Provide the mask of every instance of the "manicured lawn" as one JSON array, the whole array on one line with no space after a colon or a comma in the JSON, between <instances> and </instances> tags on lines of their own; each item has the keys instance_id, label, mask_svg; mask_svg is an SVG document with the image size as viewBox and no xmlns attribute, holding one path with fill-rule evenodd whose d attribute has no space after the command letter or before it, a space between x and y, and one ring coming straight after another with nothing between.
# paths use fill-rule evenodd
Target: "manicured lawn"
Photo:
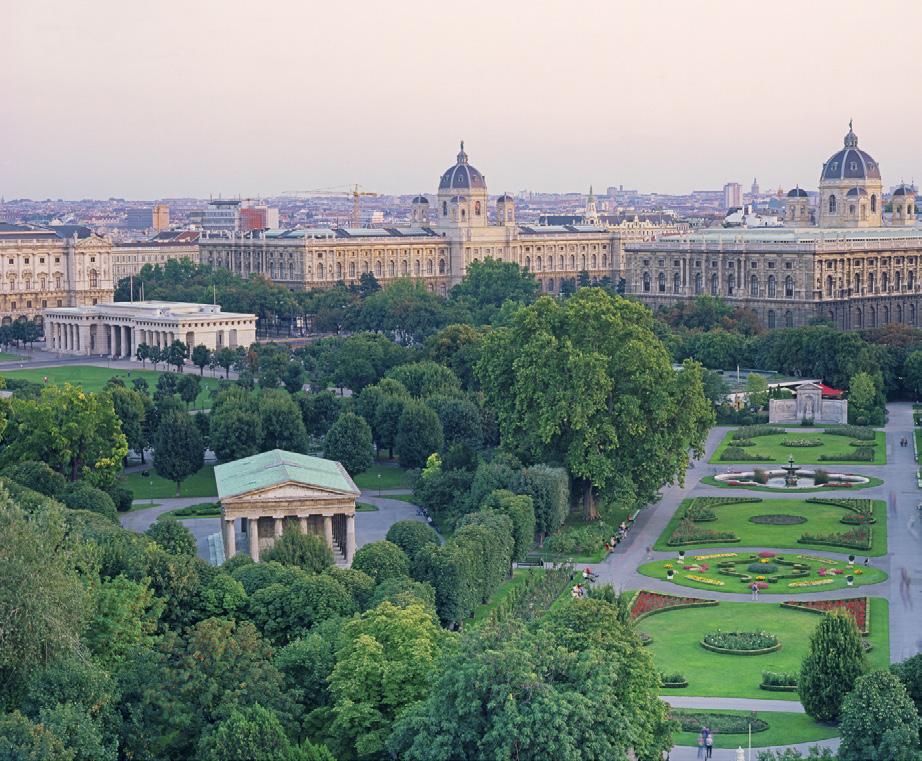
<instances>
[{"instance_id":1,"label":"manicured lawn","mask_svg":"<svg viewBox=\"0 0 922 761\"><path fill-rule=\"evenodd\" d=\"M16 378L43 384L46 376L49 384L63 384L67 382L81 387L87 392L99 392L111 377L120 377L129 388L133 380L139 377L146 378L152 393L160 376L165 373L158 371L134 369L129 371L86 365L66 365L68 366L38 368L18 370L3 370L0 374L5 377ZM200 381L200 392L195 402L195 406L200 408L209 406L212 389L217 390L220 381L215 378L203 377ZM193 374L198 374L197 368L191 368Z\"/></svg>"},{"instance_id":2,"label":"manicured lawn","mask_svg":"<svg viewBox=\"0 0 922 761\"><path fill-rule=\"evenodd\" d=\"M720 573L717 564L722 560L737 560L744 561L734 566L734 571L752 576L764 575L768 587L760 590L760 594L774 594L787 596L848 588L845 576L852 573L855 587L880 583L888 578L885 572L872 566L864 567L859 563L850 569L845 557L826 563L811 559L810 555L793 552L780 554L784 559L808 565L810 570L807 576L768 583L768 579L774 576L791 572L791 567L775 564L777 569L773 572L763 571L759 573L748 571L748 565L759 562L755 558L747 560L752 553L738 553L736 558L709 559L697 561L694 555L687 555L684 564L677 560L649 562L639 567L638 572L649 577L666 580L667 566L674 571L673 584L713 592L746 594L752 581ZM703 562L708 566L707 570L684 570L684 565L696 566ZM817 586L789 586L802 581L817 581ZM713 583L703 582L688 576L710 579ZM834 570L842 570L841 574L830 573ZM771 564L758 564L770 569ZM824 569L825 575L820 575L819 569Z\"/></svg>"},{"instance_id":3,"label":"manicured lawn","mask_svg":"<svg viewBox=\"0 0 922 761\"><path fill-rule=\"evenodd\" d=\"M752 747L763 747L811 742L837 737L840 733L837 727L818 723L805 714L763 711L756 714L758 718L768 723L768 728L761 732L752 733ZM747 747L748 733L738 734L714 733L714 748L728 748ZM673 741L678 745L696 747L698 734L690 732L678 732L673 734ZM749 716L750 712L719 709L711 713ZM700 712L689 709L683 709L683 713L695 714Z\"/></svg>"},{"instance_id":4,"label":"manicured lawn","mask_svg":"<svg viewBox=\"0 0 922 761\"><path fill-rule=\"evenodd\" d=\"M916 452L922 454L922 428L914 428L914 435L916 447Z\"/></svg>"},{"instance_id":5,"label":"manicured lawn","mask_svg":"<svg viewBox=\"0 0 922 761\"><path fill-rule=\"evenodd\" d=\"M121 483L133 492L135 500L160 499L172 498L176 496L176 488L174 483L158 476L151 465L148 471L149 476L145 477L139 472L134 472L122 475ZM214 465L207 465L181 483L180 497L217 497L217 490L214 477Z\"/></svg>"},{"instance_id":6,"label":"manicured lawn","mask_svg":"<svg viewBox=\"0 0 922 761\"><path fill-rule=\"evenodd\" d=\"M795 498L766 498L759 502L718 505L711 507L718 520L695 524L702 529L718 531L731 531L741 540L736 543L723 543L707 540L682 547L673 547L667 543L681 519L690 500L684 500L655 544L655 549L663 551L720 546L726 546L728 551L734 551L734 546L770 549L782 548L803 551L811 549L870 556L878 556L886 554L887 532L887 513L885 501L874 500L874 516L876 521L872 526L872 547L870 551L857 550L826 545L800 544L796 541L803 533L824 534L845 532L856 527L840 523L841 518L854 513L833 505L811 503ZM769 525L749 522L752 516L782 514L804 517L807 522L791 525ZM831 498L852 498L845 494L826 494Z\"/></svg>"},{"instance_id":7,"label":"manicured lawn","mask_svg":"<svg viewBox=\"0 0 922 761\"><path fill-rule=\"evenodd\" d=\"M0 362L6 362L25 361L29 358L18 354L14 354L5 352L0 352Z\"/></svg>"},{"instance_id":8,"label":"manicured lawn","mask_svg":"<svg viewBox=\"0 0 922 761\"><path fill-rule=\"evenodd\" d=\"M733 445L733 431L729 431L715 451L710 462L717 464L748 463L756 466L786 463L792 454L796 464L817 464L825 467L836 463L851 464L886 464L886 446L884 431L877 431L875 439L875 458L873 462L863 462L846 459L854 447L850 446L852 439L847 436L832 435L807 427L790 429L784 434L769 435L752 438L756 445L746 448L747 455L766 455L770 460L754 463L750 460L722 460L721 455L725 448ZM782 441L796 439L820 439L824 444L814 447L788 447L781 445ZM831 461L819 461L819 455L835 455L838 459Z\"/></svg>"},{"instance_id":9,"label":"manicured lawn","mask_svg":"<svg viewBox=\"0 0 922 761\"><path fill-rule=\"evenodd\" d=\"M372 512L380 510L378 507L368 503L358 502L356 504L356 512Z\"/></svg>"},{"instance_id":10,"label":"manicured lawn","mask_svg":"<svg viewBox=\"0 0 922 761\"><path fill-rule=\"evenodd\" d=\"M221 514L220 505L216 502L203 502L163 513L158 517L158 521L166 517L170 517L182 520L219 517Z\"/></svg>"},{"instance_id":11,"label":"manicured lawn","mask_svg":"<svg viewBox=\"0 0 922 761\"><path fill-rule=\"evenodd\" d=\"M414 498L412 494L383 494L380 498L399 501L411 504L415 504L413 503Z\"/></svg>"},{"instance_id":12,"label":"manicured lawn","mask_svg":"<svg viewBox=\"0 0 922 761\"><path fill-rule=\"evenodd\" d=\"M757 491L775 494L786 493L784 489L775 488L758 484L743 485L739 483L731 484L718 480L712 476L706 476L701 479L701 483L721 488L732 489L744 489L750 491ZM857 490L879 486L883 484L883 480L875 477L863 476L869 479L867 483L854 485L847 488L837 488L836 492L848 497L848 493ZM786 492L797 494L831 491L827 485L807 488L800 488L790 490Z\"/></svg>"},{"instance_id":13,"label":"manicured lawn","mask_svg":"<svg viewBox=\"0 0 922 761\"><path fill-rule=\"evenodd\" d=\"M367 470L354 476L353 479L359 488L365 490L370 490L400 488L408 488L410 484L406 471L398 466L375 463Z\"/></svg>"},{"instance_id":14,"label":"manicured lawn","mask_svg":"<svg viewBox=\"0 0 922 761\"><path fill-rule=\"evenodd\" d=\"M754 698L783 700L798 699L794 693L764 691L759 689L762 671L797 673L807 652L810 635L822 618L817 614L768 603L722 602L718 606L671 610L647 617L639 622L637 628L653 637L650 647L657 668L664 673L682 673L690 684L686 689L662 689L663 694ZM783 646L776 652L755 656L740 656L714 653L706 650L699 644L705 635L718 629L729 631L764 631L777 635ZM882 598L871 598L870 640L874 647L867 656L873 668L886 668L889 663L889 630L887 601Z\"/></svg>"},{"instance_id":15,"label":"manicured lawn","mask_svg":"<svg viewBox=\"0 0 922 761\"><path fill-rule=\"evenodd\" d=\"M499 586L493 594L488 602L479 606L474 612L474 615L471 623L475 625L483 622L508 595L512 593L514 589L523 585L527 579L530 573L544 573L543 569L516 569L513 573L512 577L508 579Z\"/></svg>"}]
</instances>

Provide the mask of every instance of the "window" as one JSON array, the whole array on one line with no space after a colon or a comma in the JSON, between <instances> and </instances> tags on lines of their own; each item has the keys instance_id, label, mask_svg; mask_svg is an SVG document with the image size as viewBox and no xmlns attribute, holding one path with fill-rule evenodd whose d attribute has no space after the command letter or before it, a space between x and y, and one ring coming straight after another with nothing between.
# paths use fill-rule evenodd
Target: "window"
<instances>
[{"instance_id":1,"label":"window","mask_svg":"<svg viewBox=\"0 0 922 761\"><path fill-rule=\"evenodd\" d=\"M675 267L679 267L680 265L680 260L676 259L673 262L673 266Z\"/></svg>"},{"instance_id":2,"label":"window","mask_svg":"<svg viewBox=\"0 0 922 761\"><path fill-rule=\"evenodd\" d=\"M767 315L767 324L768 328L776 328L776 315L774 310L768 310Z\"/></svg>"},{"instance_id":3,"label":"window","mask_svg":"<svg viewBox=\"0 0 922 761\"><path fill-rule=\"evenodd\" d=\"M787 269L789 270L793 268L793 262L789 261L785 262L785 269Z\"/></svg>"},{"instance_id":4,"label":"window","mask_svg":"<svg viewBox=\"0 0 922 761\"><path fill-rule=\"evenodd\" d=\"M644 292L650 292L651 288L651 278L649 272L644 272L642 279L642 286Z\"/></svg>"},{"instance_id":5,"label":"window","mask_svg":"<svg viewBox=\"0 0 922 761\"><path fill-rule=\"evenodd\" d=\"M909 322L912 326L916 324L916 309L915 304L910 303L909 308Z\"/></svg>"},{"instance_id":6,"label":"window","mask_svg":"<svg viewBox=\"0 0 922 761\"><path fill-rule=\"evenodd\" d=\"M776 279L774 275L769 275L767 283L767 296L770 298L776 298Z\"/></svg>"},{"instance_id":7,"label":"window","mask_svg":"<svg viewBox=\"0 0 922 761\"><path fill-rule=\"evenodd\" d=\"M699 272L695 274L694 283L694 290L695 294L701 294L703 289L703 279L702 274Z\"/></svg>"},{"instance_id":8,"label":"window","mask_svg":"<svg viewBox=\"0 0 922 761\"><path fill-rule=\"evenodd\" d=\"M718 275L715 273L711 275L710 288L711 295L715 296L718 295L719 286Z\"/></svg>"},{"instance_id":9,"label":"window","mask_svg":"<svg viewBox=\"0 0 922 761\"><path fill-rule=\"evenodd\" d=\"M910 270L907 276L907 286L908 290L912 291L914 287L914 271Z\"/></svg>"},{"instance_id":10,"label":"window","mask_svg":"<svg viewBox=\"0 0 922 761\"><path fill-rule=\"evenodd\" d=\"M443 201L442 206L442 214L443 216L447 216L448 212L448 208L447 204L448 203Z\"/></svg>"},{"instance_id":11,"label":"window","mask_svg":"<svg viewBox=\"0 0 922 761\"><path fill-rule=\"evenodd\" d=\"M837 204L835 195L830 195L828 202L828 209L830 214L835 214L837 209Z\"/></svg>"},{"instance_id":12,"label":"window","mask_svg":"<svg viewBox=\"0 0 922 761\"><path fill-rule=\"evenodd\" d=\"M785 280L785 298L794 298L794 281L791 276L787 276Z\"/></svg>"},{"instance_id":13,"label":"window","mask_svg":"<svg viewBox=\"0 0 922 761\"><path fill-rule=\"evenodd\" d=\"M785 313L785 327L789 328L793 327L793 314L790 310Z\"/></svg>"},{"instance_id":14,"label":"window","mask_svg":"<svg viewBox=\"0 0 922 761\"><path fill-rule=\"evenodd\" d=\"M882 292L887 292L889 284L889 273L885 271L881 275L881 288Z\"/></svg>"},{"instance_id":15,"label":"window","mask_svg":"<svg viewBox=\"0 0 922 761\"><path fill-rule=\"evenodd\" d=\"M481 202L477 201L474 208L475 212L475 216L481 216Z\"/></svg>"},{"instance_id":16,"label":"window","mask_svg":"<svg viewBox=\"0 0 922 761\"><path fill-rule=\"evenodd\" d=\"M439 274L445 274L446 270L446 263L445 259L439 259L438 268Z\"/></svg>"},{"instance_id":17,"label":"window","mask_svg":"<svg viewBox=\"0 0 922 761\"><path fill-rule=\"evenodd\" d=\"M680 293L681 287L680 273L675 271L673 278L673 293L676 294Z\"/></svg>"},{"instance_id":18,"label":"window","mask_svg":"<svg viewBox=\"0 0 922 761\"><path fill-rule=\"evenodd\" d=\"M428 259L426 264L427 270L427 275L432 275L434 271L434 263L432 259Z\"/></svg>"},{"instance_id":19,"label":"window","mask_svg":"<svg viewBox=\"0 0 922 761\"><path fill-rule=\"evenodd\" d=\"M350 262L348 266L348 272L350 278L355 278L356 274L356 267L355 262Z\"/></svg>"},{"instance_id":20,"label":"window","mask_svg":"<svg viewBox=\"0 0 922 761\"><path fill-rule=\"evenodd\" d=\"M751 269L755 269L758 267L758 263L755 261L751 261L750 266Z\"/></svg>"},{"instance_id":21,"label":"window","mask_svg":"<svg viewBox=\"0 0 922 761\"><path fill-rule=\"evenodd\" d=\"M661 272L658 275L658 291L661 293L665 293L666 289L666 280L665 273Z\"/></svg>"},{"instance_id":22,"label":"window","mask_svg":"<svg viewBox=\"0 0 922 761\"><path fill-rule=\"evenodd\" d=\"M759 287L758 278L753 274L750 279L750 296L757 297L759 294Z\"/></svg>"},{"instance_id":23,"label":"window","mask_svg":"<svg viewBox=\"0 0 922 761\"><path fill-rule=\"evenodd\" d=\"M875 289L876 285L876 276L874 272L869 272L867 281L868 283L868 288L869 292L873 293Z\"/></svg>"},{"instance_id":24,"label":"window","mask_svg":"<svg viewBox=\"0 0 922 761\"><path fill-rule=\"evenodd\" d=\"M735 286L735 277L732 273L728 276L727 285L727 291L728 295L733 295Z\"/></svg>"},{"instance_id":25,"label":"window","mask_svg":"<svg viewBox=\"0 0 922 761\"><path fill-rule=\"evenodd\" d=\"M89 286L92 288L98 288L98 273L94 270L89 273Z\"/></svg>"},{"instance_id":26,"label":"window","mask_svg":"<svg viewBox=\"0 0 922 761\"><path fill-rule=\"evenodd\" d=\"M854 290L856 294L860 294L861 288L861 273L855 273L854 278Z\"/></svg>"},{"instance_id":27,"label":"window","mask_svg":"<svg viewBox=\"0 0 922 761\"><path fill-rule=\"evenodd\" d=\"M826 297L832 297L834 285L833 278L830 274L826 279Z\"/></svg>"},{"instance_id":28,"label":"window","mask_svg":"<svg viewBox=\"0 0 922 761\"><path fill-rule=\"evenodd\" d=\"M870 200L870 208L872 213L875 213L877 209L877 203L876 194L872 194Z\"/></svg>"}]
</instances>

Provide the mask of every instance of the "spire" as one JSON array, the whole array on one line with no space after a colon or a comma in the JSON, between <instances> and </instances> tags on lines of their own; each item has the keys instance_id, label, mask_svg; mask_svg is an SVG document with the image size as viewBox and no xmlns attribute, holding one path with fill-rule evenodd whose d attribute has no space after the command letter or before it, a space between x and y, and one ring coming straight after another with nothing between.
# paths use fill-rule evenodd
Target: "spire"
<instances>
[{"instance_id":1,"label":"spire","mask_svg":"<svg viewBox=\"0 0 922 761\"><path fill-rule=\"evenodd\" d=\"M464 149L464 143L463 138L460 142L460 150L457 156L457 164L466 164L468 161L468 157Z\"/></svg>"},{"instance_id":2,"label":"spire","mask_svg":"<svg viewBox=\"0 0 922 761\"><path fill-rule=\"evenodd\" d=\"M844 140L844 144L846 148L853 148L857 146L858 141L857 137L853 131L853 121L851 118L849 121L849 131Z\"/></svg>"}]
</instances>

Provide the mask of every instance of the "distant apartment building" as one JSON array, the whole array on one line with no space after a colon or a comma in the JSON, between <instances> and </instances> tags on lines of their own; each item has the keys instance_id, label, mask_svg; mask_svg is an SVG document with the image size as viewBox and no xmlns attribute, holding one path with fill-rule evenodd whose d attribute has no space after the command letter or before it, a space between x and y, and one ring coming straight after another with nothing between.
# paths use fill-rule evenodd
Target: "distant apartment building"
<instances>
[{"instance_id":1,"label":"distant apartment building","mask_svg":"<svg viewBox=\"0 0 922 761\"><path fill-rule=\"evenodd\" d=\"M161 233L149 240L120 243L112 247L112 276L114 284L130 276L137 276L146 264L163 266L167 261L187 259L197 264L199 260L199 249L198 242L200 233L196 231L171 231Z\"/></svg>"},{"instance_id":2,"label":"distant apartment building","mask_svg":"<svg viewBox=\"0 0 922 761\"><path fill-rule=\"evenodd\" d=\"M232 232L240 230L240 210L241 202L237 200L228 200L219 199L210 201L203 214L202 221L202 229L208 233L219 232Z\"/></svg>"},{"instance_id":3,"label":"distant apartment building","mask_svg":"<svg viewBox=\"0 0 922 761\"><path fill-rule=\"evenodd\" d=\"M725 209L730 209L742 206L743 201L742 184L734 182L729 182L724 185L723 191L724 197L723 201Z\"/></svg>"},{"instance_id":4,"label":"distant apartment building","mask_svg":"<svg viewBox=\"0 0 922 761\"><path fill-rule=\"evenodd\" d=\"M0 223L0 320L4 324L22 318L41 322L43 309L92 305L112 299L111 244L86 227L73 225L46 227Z\"/></svg>"},{"instance_id":5,"label":"distant apartment building","mask_svg":"<svg viewBox=\"0 0 922 761\"><path fill-rule=\"evenodd\" d=\"M277 208L271 208L263 204L257 204L253 205L245 205L240 208L239 217L239 230L245 232L253 230L272 229L278 229L279 225L279 212Z\"/></svg>"},{"instance_id":6,"label":"distant apartment building","mask_svg":"<svg viewBox=\"0 0 922 761\"><path fill-rule=\"evenodd\" d=\"M151 208L137 208L128 210L125 224L127 228L135 230L148 230L152 229L158 232L169 228L169 207L164 204L157 204Z\"/></svg>"}]
</instances>

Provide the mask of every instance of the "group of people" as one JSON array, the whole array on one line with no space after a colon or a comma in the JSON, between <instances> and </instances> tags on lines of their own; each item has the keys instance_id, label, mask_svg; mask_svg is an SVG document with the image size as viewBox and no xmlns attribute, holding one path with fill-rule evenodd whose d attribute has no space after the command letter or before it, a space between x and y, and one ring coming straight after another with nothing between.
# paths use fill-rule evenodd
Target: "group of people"
<instances>
[{"instance_id":1,"label":"group of people","mask_svg":"<svg viewBox=\"0 0 922 761\"><path fill-rule=\"evenodd\" d=\"M698 737L697 744L698 752L697 757L708 759L712 758L714 741L713 732L707 727L702 727Z\"/></svg>"},{"instance_id":2,"label":"group of people","mask_svg":"<svg viewBox=\"0 0 922 761\"><path fill-rule=\"evenodd\" d=\"M588 587L589 585L597 580L598 576L594 573L590 567L586 567L582 573L583 582L573 586L571 590L571 596L574 598L584 598L589 596Z\"/></svg>"},{"instance_id":3,"label":"group of people","mask_svg":"<svg viewBox=\"0 0 922 761\"><path fill-rule=\"evenodd\" d=\"M900 447L904 447L908 446L908 441L906 437L902 437L900 440Z\"/></svg>"},{"instance_id":4,"label":"group of people","mask_svg":"<svg viewBox=\"0 0 922 761\"><path fill-rule=\"evenodd\" d=\"M613 534L608 541L604 543L604 548L606 553L611 553L617 546L621 542L626 538L629 527L628 523L622 521L619 526L617 534Z\"/></svg>"}]
</instances>

